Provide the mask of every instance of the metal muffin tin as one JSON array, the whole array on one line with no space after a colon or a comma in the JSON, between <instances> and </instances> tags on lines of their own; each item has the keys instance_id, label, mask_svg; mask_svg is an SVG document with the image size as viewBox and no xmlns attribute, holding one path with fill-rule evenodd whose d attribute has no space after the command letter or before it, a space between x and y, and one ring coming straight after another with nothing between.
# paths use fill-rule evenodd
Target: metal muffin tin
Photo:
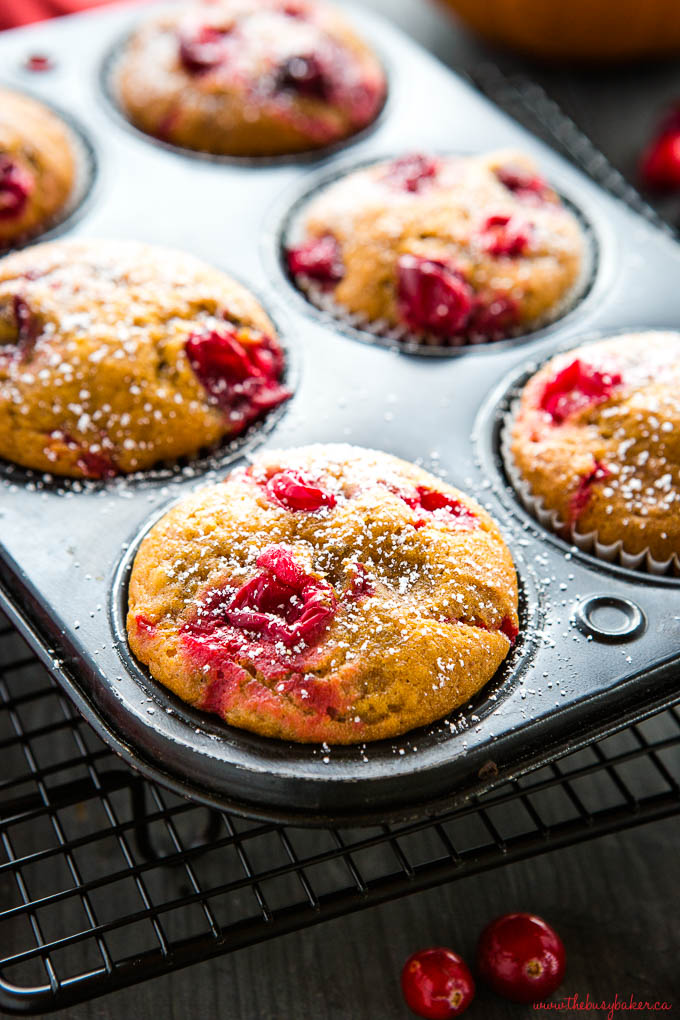
<instances>
[{"instance_id":1,"label":"metal muffin tin","mask_svg":"<svg viewBox=\"0 0 680 1020\"><path fill-rule=\"evenodd\" d=\"M278 323L286 349L296 351L295 395L280 415L229 448L190 464L104 484L59 483L4 464L0 478L0 602L95 729L125 760L148 776L188 796L253 816L310 824L365 822L417 815L468 797L649 714L680 697L680 580L627 571L573 551L530 519L507 487L499 457L498 434L509 385L523 369L595 332L680 327L680 249L669 236L605 192L386 22L354 7L348 15L382 55L390 72L390 97L376 127L335 154L276 162L222 161L176 153L126 128L102 88L102 68L115 39L123 37L147 10L137 5L106 10L0 35L0 58L7 84L59 102L82 124L99 156L99 187L73 232L79 236L130 237L187 249L250 284ZM126 582L136 543L165 507L204 483L225 476L226 466L260 442L273 447L342 441L378 448L420 463L481 499L501 525L515 555L522 594L522 637L495 679L466 707L449 718L395 740L347 748L304 746L260 738L188 708L154 682L129 654L124 629ZM591 227L598 258L589 293L559 321L529 336L431 358L391 350L316 314L293 288L280 264L281 231L295 198L332 172L403 150L480 151L507 146L535 154L553 185L574 204ZM27 52L49 51L58 69L40 76L21 71Z\"/></svg>"}]
</instances>

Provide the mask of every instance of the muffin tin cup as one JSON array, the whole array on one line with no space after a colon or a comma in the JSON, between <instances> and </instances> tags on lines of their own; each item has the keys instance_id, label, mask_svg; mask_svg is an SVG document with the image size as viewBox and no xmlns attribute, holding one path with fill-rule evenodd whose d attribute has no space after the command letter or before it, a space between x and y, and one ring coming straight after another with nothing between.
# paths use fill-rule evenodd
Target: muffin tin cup
<instances>
[{"instance_id":1,"label":"muffin tin cup","mask_svg":"<svg viewBox=\"0 0 680 1020\"><path fill-rule=\"evenodd\" d=\"M519 329L498 340L481 337L469 340L460 336L451 338L446 342L434 334L414 333L405 325L393 325L385 321L367 319L346 309L336 301L331 293L311 279L295 280L286 267L286 251L292 245L303 239L303 221L306 208L315 197L328 187L356 171L394 159L404 153L392 151L376 158L343 164L341 169L322 175L308 190L287 197L285 209L274 211L273 216L282 220L273 237L274 258L278 263L278 272L286 284L329 324L362 341L381 345L410 354L449 357L464 353L471 348L482 351L521 344L545 334L549 327L568 316L588 297L597 279L600 245L594 227L578 203L557 189L562 204L575 216L581 228L584 242L584 259L578 279L551 314L535 322L527 329ZM470 156L481 152L454 152L437 149L433 153L443 157L455 155Z\"/></svg>"},{"instance_id":2,"label":"muffin tin cup","mask_svg":"<svg viewBox=\"0 0 680 1020\"><path fill-rule=\"evenodd\" d=\"M365 140L378 129L390 106L390 86L391 72L388 60L378 44L372 47L382 67L386 83L386 90L382 105L371 122L346 138L315 148L292 153L283 153L271 155L238 155L222 154L181 146L145 132L129 119L121 103L115 79L118 64L122 57L124 49L134 32L134 27L119 37L104 56L99 73L99 90L108 113L123 127L140 140L181 157L229 166L248 168L281 167L289 164L305 166L333 156Z\"/></svg>"},{"instance_id":3,"label":"muffin tin cup","mask_svg":"<svg viewBox=\"0 0 680 1020\"><path fill-rule=\"evenodd\" d=\"M273 449L340 441L382 450L421 465L477 498L497 520L516 560L523 600L521 641L493 680L448 720L393 740L347 748L291 745L238 730L182 704L151 678L130 654L124 627L127 575L137 542L152 518L250 452L246 443L209 463L105 483L50 483L10 471L0 478L0 602L98 734L140 772L190 797L252 815L304 824L373 823L393 817L412 817L469 798L677 700L680 624L668 618L668 589L676 580L628 570L580 552L544 529L521 507L502 470L496 405L507 387L507 375L597 330L612 331L636 320L672 327L680 323L680 250L670 239L531 136L386 22L358 6L348 12L360 33L383 52L391 73L389 103L369 134L352 142L352 165L406 150L476 152L504 147L524 149L539 162L549 180L581 210L596 239L597 257L590 291L563 318L525 337L454 350L458 357L411 357L314 309L286 278L281 261L281 226L296 201L325 176L349 169L347 156L273 165L177 158L112 115L96 86L111 41L123 37L139 19L140 8L113 7L0 36L2 66L19 69L28 51L49 49L57 67L49 79L31 81L38 99L58 91L96 145L102 167L97 196L77 226L86 236L127 237L183 248L244 281L268 310L287 309L283 340L293 338L302 368L293 400L259 432ZM636 626L611 629L596 614L605 599L608 613L627 611ZM470 436L483 404L489 411L476 446Z\"/></svg>"},{"instance_id":4,"label":"muffin tin cup","mask_svg":"<svg viewBox=\"0 0 680 1020\"><path fill-rule=\"evenodd\" d=\"M636 553L627 552L623 539L607 544L600 541L597 529L586 533L579 532L574 524L569 525L561 519L557 512L545 506L544 501L533 493L528 481L523 477L513 458L511 448L511 431L519 404L515 401L505 422L501 439L501 451L505 470L509 480L522 504L542 526L569 540L581 552L590 553L608 563L619 562L625 569L646 571L653 575L660 576L675 574L680 577L680 557L675 553L665 560L655 559L648 548Z\"/></svg>"},{"instance_id":5,"label":"muffin tin cup","mask_svg":"<svg viewBox=\"0 0 680 1020\"><path fill-rule=\"evenodd\" d=\"M644 572L654 576L680 580L680 556L673 554L665 560L656 559L648 548L636 553L626 551L624 539L611 543L602 543L596 530L586 533L562 520L557 511L546 506L542 498L535 495L516 463L511 450L513 425L519 408L521 392L528 381L545 363L559 353L573 349L571 343L552 351L542 362L533 362L519 371L515 371L505 385L495 391L492 404L487 405L487 413L499 422L496 434L487 438L495 447L495 453L502 463L501 485L507 481L519 502L538 523L553 535L567 542L581 553L589 554L606 563L620 564L626 570ZM663 332L663 330L644 327L631 327L610 331L606 335L610 337L640 332ZM600 333L579 337L579 345L605 339L605 334Z\"/></svg>"}]
</instances>

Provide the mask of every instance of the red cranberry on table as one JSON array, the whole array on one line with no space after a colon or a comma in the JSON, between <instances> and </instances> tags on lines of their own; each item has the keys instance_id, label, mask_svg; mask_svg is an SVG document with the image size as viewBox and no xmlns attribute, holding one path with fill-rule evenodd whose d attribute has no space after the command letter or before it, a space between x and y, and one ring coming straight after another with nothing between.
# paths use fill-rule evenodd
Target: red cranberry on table
<instances>
[{"instance_id":1,"label":"red cranberry on table","mask_svg":"<svg viewBox=\"0 0 680 1020\"><path fill-rule=\"evenodd\" d=\"M471 1003L475 993L475 983L469 969L462 958L448 948L431 948L414 953L405 963L401 977L402 990L406 1003L413 1012L427 1020L449 1020L462 1014Z\"/></svg>"},{"instance_id":2,"label":"red cranberry on table","mask_svg":"<svg viewBox=\"0 0 680 1020\"><path fill-rule=\"evenodd\" d=\"M651 191L671 191L680 189L680 108L676 108L663 121L656 135L643 153L640 166L640 175L644 187Z\"/></svg>"},{"instance_id":3,"label":"red cranberry on table","mask_svg":"<svg viewBox=\"0 0 680 1020\"><path fill-rule=\"evenodd\" d=\"M484 930L479 941L477 955L477 969L480 977L488 983L498 994L517 1002L533 1002L547 998L558 988L564 976L566 957L564 946L559 936L546 922L537 916L525 913L511 913L495 919Z\"/></svg>"}]
</instances>

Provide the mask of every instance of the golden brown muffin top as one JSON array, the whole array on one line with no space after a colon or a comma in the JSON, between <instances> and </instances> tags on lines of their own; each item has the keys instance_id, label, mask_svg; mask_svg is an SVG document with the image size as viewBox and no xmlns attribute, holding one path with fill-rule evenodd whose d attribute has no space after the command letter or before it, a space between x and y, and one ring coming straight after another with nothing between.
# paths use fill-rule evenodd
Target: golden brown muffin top
<instances>
[{"instance_id":1,"label":"golden brown muffin top","mask_svg":"<svg viewBox=\"0 0 680 1020\"><path fill-rule=\"evenodd\" d=\"M149 467L159 460L191 454L227 435L233 435L288 395L281 384L283 355L272 324L252 294L222 272L185 253L134 242L81 240L39 245L5 258L0 264L0 455L25 465L64 474L98 477Z\"/></svg>"},{"instance_id":2,"label":"golden brown muffin top","mask_svg":"<svg viewBox=\"0 0 680 1020\"><path fill-rule=\"evenodd\" d=\"M339 444L262 454L250 468L234 471L224 483L200 491L171 509L142 541L131 576L128 630L133 650L160 681L186 700L255 732L302 741L354 742L394 735L435 719L465 701L493 675L517 634L517 583L511 556L494 521L474 500L417 467L382 453Z\"/></svg>"}]
</instances>

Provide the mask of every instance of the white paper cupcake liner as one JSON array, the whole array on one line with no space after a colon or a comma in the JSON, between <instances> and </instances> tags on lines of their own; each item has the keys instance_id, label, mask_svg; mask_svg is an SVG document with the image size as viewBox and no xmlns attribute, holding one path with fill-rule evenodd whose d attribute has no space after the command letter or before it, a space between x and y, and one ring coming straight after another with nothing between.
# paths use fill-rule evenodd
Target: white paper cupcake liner
<instances>
[{"instance_id":1,"label":"white paper cupcake liner","mask_svg":"<svg viewBox=\"0 0 680 1020\"><path fill-rule=\"evenodd\" d=\"M522 505L542 526L568 541L579 550L609 563L617 563L626 568L645 572L657 576L672 574L680 575L680 557L675 553L665 560L657 560L648 548L638 553L627 552L622 539L610 544L600 541L597 530L585 533L578 531L574 525L563 521L558 512L546 506L542 498L533 493L528 482L522 475L511 452L513 423L519 406L519 399L515 399L504 417L500 439L501 455L507 476Z\"/></svg>"}]
</instances>

